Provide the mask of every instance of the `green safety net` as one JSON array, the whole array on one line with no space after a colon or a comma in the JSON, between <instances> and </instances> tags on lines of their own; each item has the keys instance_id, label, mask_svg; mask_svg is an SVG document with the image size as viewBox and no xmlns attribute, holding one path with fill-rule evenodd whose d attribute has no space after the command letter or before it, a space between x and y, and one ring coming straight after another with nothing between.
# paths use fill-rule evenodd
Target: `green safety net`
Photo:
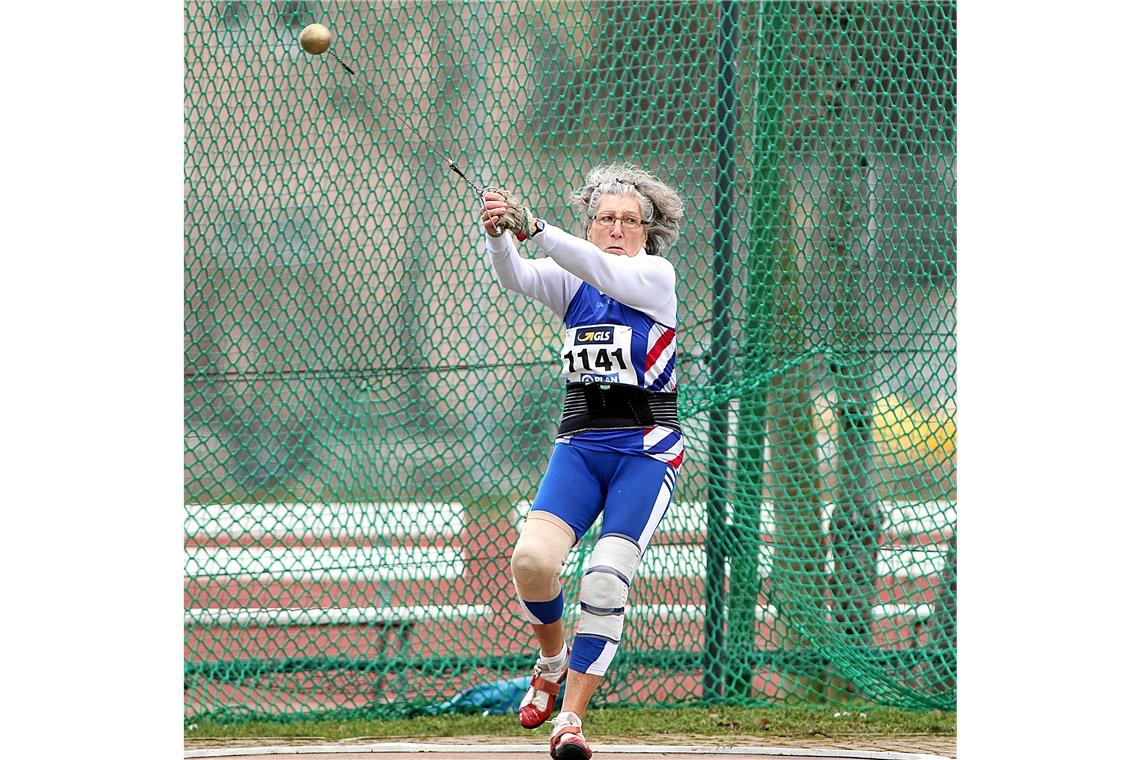
<instances>
[{"instance_id":1,"label":"green safety net","mask_svg":"<svg viewBox=\"0 0 1140 760\"><path fill-rule=\"evenodd\" d=\"M679 243L666 254L678 271L680 312L676 366L687 449L674 499L631 588L623 642L594 703L636 705L817 703L953 710L956 699L955 303L956 299L956 5L945 2L274 2L250 1L185 6L185 717L227 720L406 715L465 710L500 712L516 704L537 651L510 584L510 550L550 455L561 402L558 319L543 307L498 285L486 259L475 193L446 165L441 153L477 185L507 186L548 222L582 233L567 200L591 167L614 160L642 165L683 191L687 211ZM590 535L571 554L563 575L570 628ZM308 56L298 44L300 29L316 21L333 31L332 55Z\"/></svg>"}]
</instances>

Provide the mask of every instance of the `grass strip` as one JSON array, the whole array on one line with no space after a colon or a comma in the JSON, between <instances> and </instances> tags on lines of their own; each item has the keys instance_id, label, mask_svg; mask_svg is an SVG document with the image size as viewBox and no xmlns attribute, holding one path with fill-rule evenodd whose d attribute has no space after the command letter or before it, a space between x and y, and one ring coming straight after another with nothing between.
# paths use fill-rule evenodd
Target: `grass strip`
<instances>
[{"instance_id":1,"label":"grass strip","mask_svg":"<svg viewBox=\"0 0 1140 760\"><path fill-rule=\"evenodd\" d=\"M603 741L649 739L659 740L663 735L704 737L763 736L956 736L956 712L916 712L887 708L875 709L829 708L798 706L764 707L719 706L663 708L609 707L592 708L586 716L590 734ZM353 740L428 740L446 737L497 737L531 740L536 735L521 728L513 715L445 715L393 720L252 721L244 723L216 723L207 719L188 725L184 734L186 740L235 739L265 739L338 741Z\"/></svg>"}]
</instances>

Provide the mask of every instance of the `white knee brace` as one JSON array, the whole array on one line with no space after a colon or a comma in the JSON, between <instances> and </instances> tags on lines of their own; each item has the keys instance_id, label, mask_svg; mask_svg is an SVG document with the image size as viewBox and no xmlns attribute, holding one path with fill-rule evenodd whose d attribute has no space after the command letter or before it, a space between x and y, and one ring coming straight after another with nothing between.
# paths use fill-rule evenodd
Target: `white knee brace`
<instances>
[{"instance_id":1,"label":"white knee brace","mask_svg":"<svg viewBox=\"0 0 1140 760\"><path fill-rule=\"evenodd\" d=\"M600 637L615 643L620 642L624 621L625 606L631 581L640 561L640 548L631 538L610 534L599 539L591 555L587 569L581 584L581 618L578 633Z\"/></svg>"}]
</instances>

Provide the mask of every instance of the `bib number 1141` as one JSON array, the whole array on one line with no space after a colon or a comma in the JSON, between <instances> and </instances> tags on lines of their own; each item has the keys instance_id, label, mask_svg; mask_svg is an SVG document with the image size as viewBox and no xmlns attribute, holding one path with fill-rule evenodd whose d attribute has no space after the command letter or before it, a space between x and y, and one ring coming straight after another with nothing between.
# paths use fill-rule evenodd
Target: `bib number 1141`
<instances>
[{"instance_id":1,"label":"bib number 1141","mask_svg":"<svg viewBox=\"0 0 1140 760\"><path fill-rule=\"evenodd\" d=\"M566 330L566 338L561 355L563 362L563 375L567 383L582 382L622 383L637 385L636 371L633 367L632 344L632 328L626 325L598 324L572 327Z\"/></svg>"},{"instance_id":2,"label":"bib number 1141","mask_svg":"<svg viewBox=\"0 0 1140 760\"><path fill-rule=\"evenodd\" d=\"M576 351L572 349L563 354L562 358L567 361L567 369L568 373L581 372L592 372L597 371L610 372L628 369L623 348L615 348L599 347L592 350L586 346Z\"/></svg>"}]
</instances>

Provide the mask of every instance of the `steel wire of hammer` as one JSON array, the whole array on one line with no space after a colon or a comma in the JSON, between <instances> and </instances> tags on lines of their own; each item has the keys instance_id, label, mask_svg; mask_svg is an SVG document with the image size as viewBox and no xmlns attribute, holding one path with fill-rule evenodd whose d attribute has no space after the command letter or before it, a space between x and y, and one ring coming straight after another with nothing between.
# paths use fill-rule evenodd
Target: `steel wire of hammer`
<instances>
[{"instance_id":1,"label":"steel wire of hammer","mask_svg":"<svg viewBox=\"0 0 1140 760\"><path fill-rule=\"evenodd\" d=\"M406 128L410 129L421 142L443 160L446 166L463 180L474 192L481 203L486 187L481 188L465 175L457 163L416 129L414 125L390 106L384 98L380 97L368 82L363 83L390 114ZM327 50L342 68L356 81L356 72L336 54L332 49Z\"/></svg>"}]
</instances>

